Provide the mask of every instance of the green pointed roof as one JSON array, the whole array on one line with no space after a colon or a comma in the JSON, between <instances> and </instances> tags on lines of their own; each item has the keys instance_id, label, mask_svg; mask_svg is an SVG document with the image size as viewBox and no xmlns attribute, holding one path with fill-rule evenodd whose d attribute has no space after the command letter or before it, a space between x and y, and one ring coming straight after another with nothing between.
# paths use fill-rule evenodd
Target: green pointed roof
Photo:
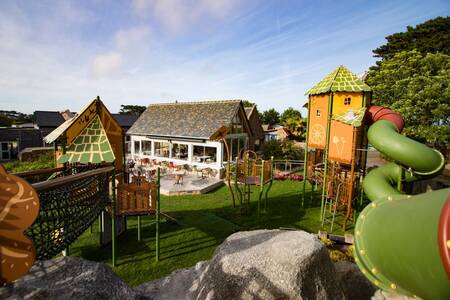
<instances>
[{"instance_id":1,"label":"green pointed roof","mask_svg":"<svg viewBox=\"0 0 450 300\"><path fill-rule=\"evenodd\" d=\"M346 67L341 65L312 88L308 91L307 91L305 95L312 95L330 92L334 92L338 91L343 92L366 92L371 91L371 88L361 80L354 74L349 71Z\"/></svg>"},{"instance_id":2,"label":"green pointed roof","mask_svg":"<svg viewBox=\"0 0 450 300\"><path fill-rule=\"evenodd\" d=\"M72 163L80 163L84 164L91 163L114 162L115 157L105 131L98 115L94 117L94 118L73 141L67 148L66 154L64 154L58 159L58 163L63 163L67 162Z\"/></svg>"}]
</instances>

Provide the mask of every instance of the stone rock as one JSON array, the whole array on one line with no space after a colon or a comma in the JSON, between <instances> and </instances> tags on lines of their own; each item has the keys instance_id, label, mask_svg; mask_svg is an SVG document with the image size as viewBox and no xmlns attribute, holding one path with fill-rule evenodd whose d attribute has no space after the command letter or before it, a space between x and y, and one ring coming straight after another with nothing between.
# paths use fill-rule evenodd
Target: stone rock
<instances>
[{"instance_id":1,"label":"stone rock","mask_svg":"<svg viewBox=\"0 0 450 300\"><path fill-rule=\"evenodd\" d=\"M74 257L59 257L59 258L38 262L33 266L29 274L4 287L0 288L0 299L7 299L83 299L148 299L141 296L134 290L121 280L110 268L103 264L89 261Z\"/></svg>"},{"instance_id":2,"label":"stone rock","mask_svg":"<svg viewBox=\"0 0 450 300\"><path fill-rule=\"evenodd\" d=\"M377 290L371 299L374 300L419 300L422 298L415 297L417 298L410 297L403 295L390 291Z\"/></svg>"},{"instance_id":3,"label":"stone rock","mask_svg":"<svg viewBox=\"0 0 450 300\"><path fill-rule=\"evenodd\" d=\"M334 264L337 272L337 275L340 280L347 300L361 300L370 299L377 289L360 271L356 264L346 261L341 261Z\"/></svg>"},{"instance_id":4,"label":"stone rock","mask_svg":"<svg viewBox=\"0 0 450 300\"><path fill-rule=\"evenodd\" d=\"M195 268L181 270L173 273L164 279L143 284L136 289L141 293L155 299L344 299L344 294L327 250L324 246L314 235L299 231L263 230L252 231L235 233L226 239L222 245L217 248L211 261L199 263Z\"/></svg>"},{"instance_id":5,"label":"stone rock","mask_svg":"<svg viewBox=\"0 0 450 300\"><path fill-rule=\"evenodd\" d=\"M163 300L186 299L195 299L194 291L191 290L192 284L201 274L209 263L202 260L202 262L197 263L195 267L182 269L178 270L163 278L145 283L135 288L137 292L154 300Z\"/></svg>"}]
</instances>

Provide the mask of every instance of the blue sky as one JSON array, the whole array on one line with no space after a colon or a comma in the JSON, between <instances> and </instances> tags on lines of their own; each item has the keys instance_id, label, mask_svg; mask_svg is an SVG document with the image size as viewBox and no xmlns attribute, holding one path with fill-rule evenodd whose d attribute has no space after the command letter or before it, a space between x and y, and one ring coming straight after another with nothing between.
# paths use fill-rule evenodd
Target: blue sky
<instances>
[{"instance_id":1,"label":"blue sky","mask_svg":"<svg viewBox=\"0 0 450 300\"><path fill-rule=\"evenodd\" d=\"M280 111L290 106L300 109L306 100L304 92L342 63L358 75L369 68L375 61L371 51L385 42L384 37L395 32L404 31L408 25L415 25L434 17L449 15L450 1L310 1L202 0L194 1L172 0L154 0L112 1L104 0L80 1L15 1L1 0L0 5L0 109L13 110L31 113L35 110L63 110L67 108L77 111L98 94L112 112L117 112L122 104L146 105L160 102L217 99L246 99L257 103L260 111L273 107Z\"/></svg>"}]
</instances>

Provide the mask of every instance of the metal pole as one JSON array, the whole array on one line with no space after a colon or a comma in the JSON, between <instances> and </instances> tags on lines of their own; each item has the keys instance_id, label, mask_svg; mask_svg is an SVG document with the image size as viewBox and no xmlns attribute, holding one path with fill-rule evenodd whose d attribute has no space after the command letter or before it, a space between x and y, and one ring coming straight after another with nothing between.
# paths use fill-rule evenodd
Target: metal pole
<instances>
[{"instance_id":1,"label":"metal pole","mask_svg":"<svg viewBox=\"0 0 450 300\"><path fill-rule=\"evenodd\" d=\"M330 135L332 112L333 95L332 91L328 99L328 115L327 128L326 141L323 158L324 166L324 167L322 186L321 209L320 220L322 219L324 211L324 206L327 178L328 159L328 155Z\"/></svg>"},{"instance_id":2,"label":"metal pole","mask_svg":"<svg viewBox=\"0 0 450 300\"><path fill-rule=\"evenodd\" d=\"M137 220L138 224L137 225L137 229L138 241L141 241L141 216L137 216Z\"/></svg>"},{"instance_id":3,"label":"metal pole","mask_svg":"<svg viewBox=\"0 0 450 300\"><path fill-rule=\"evenodd\" d=\"M309 131L310 115L311 105L310 107L311 98L312 97L308 96L308 114L307 118L306 137L304 151L305 151L304 156L303 169L304 167L303 174L303 184L302 203L302 207L304 207L305 195L306 190L307 170L308 147ZM312 194L312 189L311 191L311 196Z\"/></svg>"},{"instance_id":4,"label":"metal pole","mask_svg":"<svg viewBox=\"0 0 450 300\"><path fill-rule=\"evenodd\" d=\"M258 219L260 216L260 212L261 200L263 192L264 186L264 166L265 162L266 161L262 160L260 179L260 191L259 196L257 210L258 208Z\"/></svg>"},{"instance_id":5,"label":"metal pole","mask_svg":"<svg viewBox=\"0 0 450 300\"><path fill-rule=\"evenodd\" d=\"M397 190L400 192L402 192L402 181L404 177L404 168L401 168L399 174L397 182Z\"/></svg>"},{"instance_id":6,"label":"metal pole","mask_svg":"<svg viewBox=\"0 0 450 300\"><path fill-rule=\"evenodd\" d=\"M116 250L117 246L116 241L116 214L115 210L116 202L116 194L115 187L116 189L115 180L115 169L113 169L112 172L112 186L111 217L111 222L112 236L111 234L112 240L112 266L115 267L116 265Z\"/></svg>"},{"instance_id":7,"label":"metal pole","mask_svg":"<svg viewBox=\"0 0 450 300\"><path fill-rule=\"evenodd\" d=\"M157 178L156 183L157 187L156 196L156 247L156 259L157 263L159 261L160 249L160 239L159 235L160 219L160 167L158 167L157 170Z\"/></svg>"}]
</instances>

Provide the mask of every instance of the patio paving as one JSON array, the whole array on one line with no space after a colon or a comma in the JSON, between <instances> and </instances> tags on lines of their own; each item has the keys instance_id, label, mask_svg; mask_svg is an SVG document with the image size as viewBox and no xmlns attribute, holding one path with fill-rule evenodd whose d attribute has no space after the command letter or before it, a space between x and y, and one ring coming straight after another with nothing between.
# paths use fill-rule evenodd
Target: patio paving
<instances>
[{"instance_id":1,"label":"patio paving","mask_svg":"<svg viewBox=\"0 0 450 300\"><path fill-rule=\"evenodd\" d=\"M160 185L160 193L164 195L174 195L197 194L201 194L209 192L219 187L224 184L223 180L216 178L201 178L195 174L189 174L183 175L183 184L175 184L176 180L174 173L161 176Z\"/></svg>"}]
</instances>

